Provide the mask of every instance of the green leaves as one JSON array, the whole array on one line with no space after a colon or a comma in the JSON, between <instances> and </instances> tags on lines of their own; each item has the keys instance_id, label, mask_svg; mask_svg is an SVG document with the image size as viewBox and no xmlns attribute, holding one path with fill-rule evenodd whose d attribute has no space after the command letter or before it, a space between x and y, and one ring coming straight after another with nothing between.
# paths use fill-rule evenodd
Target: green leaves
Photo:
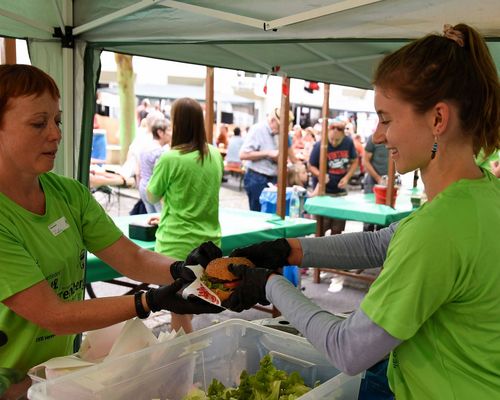
<instances>
[{"instance_id":1,"label":"green leaves","mask_svg":"<svg viewBox=\"0 0 500 400\"><path fill-rule=\"evenodd\" d=\"M182 400L295 400L312 389L305 385L303 380L297 371L289 374L282 370L277 370L272 361L271 355L266 355L260 361L260 369L253 375L248 374L246 370L243 370L240 376L240 385L236 388L226 388L219 380L214 379L208 388L206 397L192 397L193 394L187 396ZM199 396L200 391L195 395Z\"/></svg>"}]
</instances>

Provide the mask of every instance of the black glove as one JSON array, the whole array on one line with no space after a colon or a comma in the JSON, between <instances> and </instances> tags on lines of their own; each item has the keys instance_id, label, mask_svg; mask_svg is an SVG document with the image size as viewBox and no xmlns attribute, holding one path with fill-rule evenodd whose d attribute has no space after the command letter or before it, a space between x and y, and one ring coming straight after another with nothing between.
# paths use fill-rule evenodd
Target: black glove
<instances>
[{"instance_id":1,"label":"black glove","mask_svg":"<svg viewBox=\"0 0 500 400\"><path fill-rule=\"evenodd\" d=\"M241 248L237 248L231 252L230 256L245 257L251 261L258 267L275 270L289 264L288 263L288 257L291 251L290 245L286 239L278 239L271 241L264 241L260 243Z\"/></svg>"},{"instance_id":2,"label":"black glove","mask_svg":"<svg viewBox=\"0 0 500 400\"><path fill-rule=\"evenodd\" d=\"M196 277L191 269L185 267L188 265L200 265L205 268L209 262L214 259L222 257L222 251L212 241L208 241L191 251L191 253L187 256L186 261L177 261L171 264L170 268L170 272L173 279L182 279L185 283L189 283L195 280Z\"/></svg>"},{"instance_id":3,"label":"black glove","mask_svg":"<svg viewBox=\"0 0 500 400\"><path fill-rule=\"evenodd\" d=\"M222 303L223 306L231 310L239 312L250 308L259 303L263 305L267 305L271 304L267 301L265 288L269 276L274 273L274 271L262 268L248 268L248 266L235 264L231 264L228 268L230 272L237 276L241 281L238 287L236 287L230 297Z\"/></svg>"},{"instance_id":4,"label":"black glove","mask_svg":"<svg viewBox=\"0 0 500 400\"><path fill-rule=\"evenodd\" d=\"M146 294L146 301L150 310L154 312L162 310L167 310L179 314L193 314L220 313L224 309L214 305L194 296L190 296L188 299L184 299L178 291L186 284L180 279L179 279L170 285L162 286L156 289L153 288L148 290Z\"/></svg>"}]
</instances>

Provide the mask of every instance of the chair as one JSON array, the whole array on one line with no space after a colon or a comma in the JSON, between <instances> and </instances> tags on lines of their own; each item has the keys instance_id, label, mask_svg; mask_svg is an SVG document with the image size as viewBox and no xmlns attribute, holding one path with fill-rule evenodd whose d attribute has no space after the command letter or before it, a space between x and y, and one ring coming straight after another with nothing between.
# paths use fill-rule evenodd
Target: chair
<instances>
[{"instance_id":1,"label":"chair","mask_svg":"<svg viewBox=\"0 0 500 400\"><path fill-rule=\"evenodd\" d=\"M224 169L224 173L229 173L232 177L239 178L239 189L241 192L243 185L243 180L245 171L244 170L241 163L235 162L229 162L225 164Z\"/></svg>"}]
</instances>

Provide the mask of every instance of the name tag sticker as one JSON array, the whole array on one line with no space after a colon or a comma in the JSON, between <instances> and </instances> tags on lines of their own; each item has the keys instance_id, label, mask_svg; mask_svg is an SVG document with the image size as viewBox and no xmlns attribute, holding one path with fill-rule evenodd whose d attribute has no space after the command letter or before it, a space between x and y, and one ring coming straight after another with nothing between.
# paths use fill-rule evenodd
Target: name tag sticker
<instances>
[{"instance_id":1,"label":"name tag sticker","mask_svg":"<svg viewBox=\"0 0 500 400\"><path fill-rule=\"evenodd\" d=\"M49 229L54 236L57 236L62 232L69 228L69 225L65 217L61 217L61 218L57 220L48 226Z\"/></svg>"}]
</instances>

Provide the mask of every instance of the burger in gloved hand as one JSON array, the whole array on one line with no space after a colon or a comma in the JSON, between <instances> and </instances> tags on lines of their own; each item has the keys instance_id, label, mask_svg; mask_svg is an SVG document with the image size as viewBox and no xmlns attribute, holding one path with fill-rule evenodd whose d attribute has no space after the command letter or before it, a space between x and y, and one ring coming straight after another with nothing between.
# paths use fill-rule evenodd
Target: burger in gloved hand
<instances>
[{"instance_id":1,"label":"burger in gloved hand","mask_svg":"<svg viewBox=\"0 0 500 400\"><path fill-rule=\"evenodd\" d=\"M240 283L240 279L228 270L229 265L242 265L251 268L256 267L249 259L242 257L226 257L224 258L218 258L211 261L207 266L204 273L201 278L201 281L213 292L217 295L222 302L228 299L234 290Z\"/></svg>"}]
</instances>

